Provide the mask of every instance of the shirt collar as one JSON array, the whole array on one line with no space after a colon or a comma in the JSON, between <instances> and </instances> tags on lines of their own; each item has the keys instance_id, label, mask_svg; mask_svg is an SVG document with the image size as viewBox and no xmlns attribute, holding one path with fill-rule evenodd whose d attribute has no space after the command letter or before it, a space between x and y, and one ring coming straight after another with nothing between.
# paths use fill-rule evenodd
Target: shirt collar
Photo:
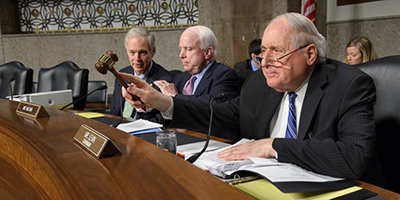
<instances>
[{"instance_id":1,"label":"shirt collar","mask_svg":"<svg viewBox=\"0 0 400 200\"><path fill-rule=\"evenodd\" d=\"M201 80L205 73L210 67L214 62L216 60L214 60L212 61L206 65L207 66L203 68L202 71L196 74L193 74L197 77L196 82L197 82Z\"/></svg>"},{"instance_id":2,"label":"shirt collar","mask_svg":"<svg viewBox=\"0 0 400 200\"><path fill-rule=\"evenodd\" d=\"M255 65L253 60L251 59L250 61L252 68L253 71L257 71L259 68Z\"/></svg>"},{"instance_id":3,"label":"shirt collar","mask_svg":"<svg viewBox=\"0 0 400 200\"><path fill-rule=\"evenodd\" d=\"M153 61L152 60L149 68L145 73L144 73L140 75L137 74L135 70L134 73L134 75L140 78L141 79L146 81L148 77L148 75L151 70L153 65Z\"/></svg>"}]
</instances>

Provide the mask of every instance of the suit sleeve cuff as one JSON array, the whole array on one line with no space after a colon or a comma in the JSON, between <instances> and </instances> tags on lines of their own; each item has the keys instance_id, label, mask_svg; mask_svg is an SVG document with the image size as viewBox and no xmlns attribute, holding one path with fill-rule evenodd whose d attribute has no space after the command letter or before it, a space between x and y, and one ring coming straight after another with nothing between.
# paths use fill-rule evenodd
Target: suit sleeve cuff
<instances>
[{"instance_id":1,"label":"suit sleeve cuff","mask_svg":"<svg viewBox=\"0 0 400 200\"><path fill-rule=\"evenodd\" d=\"M167 110L165 112L161 112L163 118L167 120L172 120L173 116L174 104L173 98L171 97L170 96L171 103Z\"/></svg>"}]
</instances>

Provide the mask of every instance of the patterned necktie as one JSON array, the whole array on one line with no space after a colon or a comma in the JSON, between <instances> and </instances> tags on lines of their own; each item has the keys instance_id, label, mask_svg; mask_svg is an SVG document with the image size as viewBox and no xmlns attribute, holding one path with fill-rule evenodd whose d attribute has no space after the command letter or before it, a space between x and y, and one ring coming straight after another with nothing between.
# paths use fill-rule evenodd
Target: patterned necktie
<instances>
[{"instance_id":1,"label":"patterned necktie","mask_svg":"<svg viewBox=\"0 0 400 200\"><path fill-rule=\"evenodd\" d=\"M123 113L123 117L128 118L133 118L131 117L134 109L126 100L125 103Z\"/></svg>"},{"instance_id":2,"label":"patterned necktie","mask_svg":"<svg viewBox=\"0 0 400 200\"><path fill-rule=\"evenodd\" d=\"M192 75L190 79L186 82L182 91L182 94L185 95L192 95L194 87L194 82L196 81L197 77L194 75Z\"/></svg>"},{"instance_id":3,"label":"patterned necktie","mask_svg":"<svg viewBox=\"0 0 400 200\"><path fill-rule=\"evenodd\" d=\"M135 109L126 101L125 101L123 113L122 115L124 115L122 116L129 119L130 118L136 119L137 114ZM134 75L137 77L143 80L146 80L146 78L145 74L140 74L142 75ZM133 117L131 116L134 115Z\"/></svg>"},{"instance_id":4,"label":"patterned necktie","mask_svg":"<svg viewBox=\"0 0 400 200\"><path fill-rule=\"evenodd\" d=\"M286 134L286 138L291 138L296 139L297 137L297 132L296 115L295 100L295 99L297 96L298 95L292 92L289 92L289 111L287 127Z\"/></svg>"}]
</instances>

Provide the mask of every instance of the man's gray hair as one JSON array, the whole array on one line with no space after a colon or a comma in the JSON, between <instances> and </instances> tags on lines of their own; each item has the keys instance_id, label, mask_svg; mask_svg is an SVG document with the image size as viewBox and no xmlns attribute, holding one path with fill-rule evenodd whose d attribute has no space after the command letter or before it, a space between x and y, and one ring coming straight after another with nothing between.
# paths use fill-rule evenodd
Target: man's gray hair
<instances>
[{"instance_id":1,"label":"man's gray hair","mask_svg":"<svg viewBox=\"0 0 400 200\"><path fill-rule=\"evenodd\" d=\"M203 51L205 49L210 46L214 49L213 50L212 57L215 57L217 50L217 39L213 31L209 28L205 26L199 25L195 26L193 26L186 29L186 31L190 31L195 34L198 35L200 42L200 46Z\"/></svg>"},{"instance_id":2,"label":"man's gray hair","mask_svg":"<svg viewBox=\"0 0 400 200\"><path fill-rule=\"evenodd\" d=\"M297 48L309 44L315 44L317 48L317 62L322 62L326 59L327 43L325 37L320 34L315 26L313 22L306 17L298 13L285 13L273 19L270 23L274 21L283 17L286 18L291 26L296 32L292 38L292 42L297 45Z\"/></svg>"},{"instance_id":3,"label":"man's gray hair","mask_svg":"<svg viewBox=\"0 0 400 200\"><path fill-rule=\"evenodd\" d=\"M127 43L130 38L135 37L147 37L149 45L149 50L152 51L154 50L155 46L155 36L151 33L146 30L147 29L139 28L133 28L129 30L125 36L124 43L125 41L125 47L127 50Z\"/></svg>"}]
</instances>

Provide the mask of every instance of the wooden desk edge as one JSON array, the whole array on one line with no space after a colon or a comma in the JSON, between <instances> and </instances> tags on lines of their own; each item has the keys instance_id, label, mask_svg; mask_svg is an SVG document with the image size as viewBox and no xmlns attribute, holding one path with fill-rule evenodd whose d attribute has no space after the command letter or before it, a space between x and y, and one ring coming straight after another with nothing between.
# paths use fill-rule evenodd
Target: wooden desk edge
<instances>
[{"instance_id":1,"label":"wooden desk edge","mask_svg":"<svg viewBox=\"0 0 400 200\"><path fill-rule=\"evenodd\" d=\"M400 199L400 194L391 191L362 181L358 180L353 180L361 184L359 187L363 188L370 191L377 193L379 197L387 199ZM168 128L185 134L186 134L194 136L205 139L207 135L206 134L193 131L185 129L179 128ZM210 138L217 141L231 144L235 143L233 141L213 136L210 137ZM115 118L119 118L121 117L113 115L107 114L105 114L106 117Z\"/></svg>"}]
</instances>

